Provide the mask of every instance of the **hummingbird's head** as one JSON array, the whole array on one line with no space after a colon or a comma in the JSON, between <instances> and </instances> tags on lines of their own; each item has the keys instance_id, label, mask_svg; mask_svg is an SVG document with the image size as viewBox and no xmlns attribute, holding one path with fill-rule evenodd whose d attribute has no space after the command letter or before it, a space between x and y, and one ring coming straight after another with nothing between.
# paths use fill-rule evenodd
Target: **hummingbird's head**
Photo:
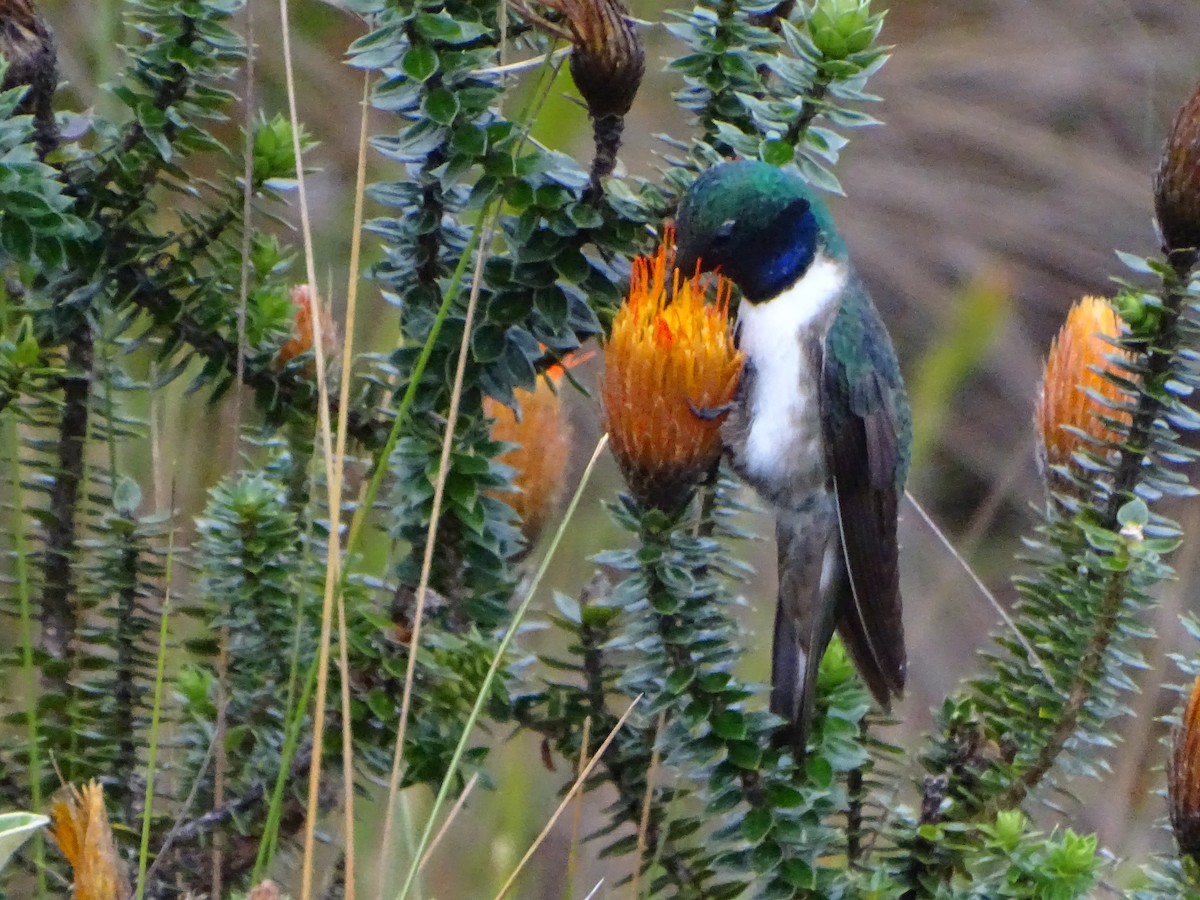
<instances>
[{"instance_id":1,"label":"hummingbird's head","mask_svg":"<svg viewBox=\"0 0 1200 900\"><path fill-rule=\"evenodd\" d=\"M686 275L694 272L698 261L703 271L718 269L738 286L746 300L757 303L775 297L802 277L820 251L839 259L846 253L827 209L799 175L762 162L742 161L721 163L703 173L692 185L680 205L676 223L677 267Z\"/></svg>"}]
</instances>

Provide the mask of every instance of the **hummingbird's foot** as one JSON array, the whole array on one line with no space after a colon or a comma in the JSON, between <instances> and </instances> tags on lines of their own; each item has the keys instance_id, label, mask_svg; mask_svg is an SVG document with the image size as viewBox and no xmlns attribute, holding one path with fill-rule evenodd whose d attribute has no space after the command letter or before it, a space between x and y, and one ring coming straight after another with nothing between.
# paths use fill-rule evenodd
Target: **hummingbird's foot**
<instances>
[{"instance_id":1,"label":"hummingbird's foot","mask_svg":"<svg viewBox=\"0 0 1200 900\"><path fill-rule=\"evenodd\" d=\"M734 409L735 404L731 402L712 407L698 407L689 398L687 402L690 410L694 416L705 421L713 421L726 415Z\"/></svg>"}]
</instances>

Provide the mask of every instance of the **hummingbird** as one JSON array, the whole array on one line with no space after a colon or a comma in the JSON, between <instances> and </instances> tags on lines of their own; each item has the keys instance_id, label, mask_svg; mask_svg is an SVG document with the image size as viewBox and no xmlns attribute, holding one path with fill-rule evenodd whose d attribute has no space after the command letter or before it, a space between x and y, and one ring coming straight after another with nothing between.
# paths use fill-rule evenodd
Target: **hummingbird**
<instances>
[{"instance_id":1,"label":"hummingbird","mask_svg":"<svg viewBox=\"0 0 1200 900\"><path fill-rule=\"evenodd\" d=\"M701 174L684 196L676 220L677 266L684 275L716 269L740 290L735 336L747 362L721 431L726 454L736 472L755 489L776 515L778 595L774 622L770 709L787 722L780 735L800 761L805 755L820 661L836 628L865 683L884 710L904 688L906 668L898 562L898 511L911 456L911 415L897 357L882 319L853 267L827 207L797 173L755 161L723 162Z\"/></svg>"}]
</instances>

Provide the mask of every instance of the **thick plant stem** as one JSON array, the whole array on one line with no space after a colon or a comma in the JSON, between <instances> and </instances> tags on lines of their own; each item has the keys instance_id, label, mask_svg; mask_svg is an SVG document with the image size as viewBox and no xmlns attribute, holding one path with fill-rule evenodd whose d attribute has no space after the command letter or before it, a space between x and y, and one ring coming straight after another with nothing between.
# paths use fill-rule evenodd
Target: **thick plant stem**
<instances>
[{"instance_id":1,"label":"thick plant stem","mask_svg":"<svg viewBox=\"0 0 1200 900\"><path fill-rule=\"evenodd\" d=\"M138 764L138 726L137 715L139 691L137 658L140 614L138 592L139 573L138 568L139 549L132 533L126 535L121 557L121 572L125 582L117 598L116 633L116 653L113 724L117 742L117 771L136 772ZM123 784L125 821L133 822L137 817L134 805L138 798L137 793Z\"/></svg>"},{"instance_id":2,"label":"thick plant stem","mask_svg":"<svg viewBox=\"0 0 1200 900\"><path fill-rule=\"evenodd\" d=\"M76 327L68 352L68 371L63 380L63 407L57 443L57 465L54 484L50 496L51 525L48 532L43 563L43 585L40 647L50 659L64 667L61 677L65 679L76 628L75 616L73 564L77 542L76 527L84 460L84 445L88 427L91 374L93 358L93 338L85 321Z\"/></svg>"},{"instance_id":3,"label":"thick plant stem","mask_svg":"<svg viewBox=\"0 0 1200 900\"><path fill-rule=\"evenodd\" d=\"M822 76L815 80L803 98L800 114L789 128L784 141L793 146L799 143L820 110L821 106L829 87L829 82L827 78Z\"/></svg>"},{"instance_id":4,"label":"thick plant stem","mask_svg":"<svg viewBox=\"0 0 1200 900\"><path fill-rule=\"evenodd\" d=\"M1127 572L1112 573L1093 627L1090 640L1078 666L1074 668L1075 674L1068 691L1066 700L1059 712L1057 725L1042 748L1033 764L1024 770L1011 783L1006 791L980 813L979 818L984 821L992 819L998 811L1013 808L1021 804L1027 796L1048 774L1079 724L1079 716L1090 696L1089 688L1102 676L1111 639L1125 596Z\"/></svg>"},{"instance_id":5,"label":"thick plant stem","mask_svg":"<svg viewBox=\"0 0 1200 900\"><path fill-rule=\"evenodd\" d=\"M1128 438L1120 449L1113 487L1104 515L1104 527L1116 531L1118 510L1131 496L1151 447L1155 422L1164 410L1158 391L1170 368L1181 338L1177 325L1186 294L1187 283L1195 263L1195 254L1189 253L1171 255L1168 259L1173 273L1164 280L1159 327L1146 351L1144 380L1131 421Z\"/></svg>"}]
</instances>

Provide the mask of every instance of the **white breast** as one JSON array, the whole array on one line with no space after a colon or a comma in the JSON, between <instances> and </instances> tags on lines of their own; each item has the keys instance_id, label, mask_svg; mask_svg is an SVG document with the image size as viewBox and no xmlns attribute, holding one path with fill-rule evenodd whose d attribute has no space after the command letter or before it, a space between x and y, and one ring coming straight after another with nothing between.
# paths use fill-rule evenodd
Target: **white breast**
<instances>
[{"instance_id":1,"label":"white breast","mask_svg":"<svg viewBox=\"0 0 1200 900\"><path fill-rule=\"evenodd\" d=\"M756 304L743 300L738 313L739 343L755 370L750 395L746 397L750 423L739 467L758 489L778 502L782 493L809 493L823 482L823 453L818 401L820 371L816 371L808 349L814 336L823 337L836 311L837 301L848 279L846 265L819 254L803 277L796 284L768 302Z\"/></svg>"}]
</instances>

